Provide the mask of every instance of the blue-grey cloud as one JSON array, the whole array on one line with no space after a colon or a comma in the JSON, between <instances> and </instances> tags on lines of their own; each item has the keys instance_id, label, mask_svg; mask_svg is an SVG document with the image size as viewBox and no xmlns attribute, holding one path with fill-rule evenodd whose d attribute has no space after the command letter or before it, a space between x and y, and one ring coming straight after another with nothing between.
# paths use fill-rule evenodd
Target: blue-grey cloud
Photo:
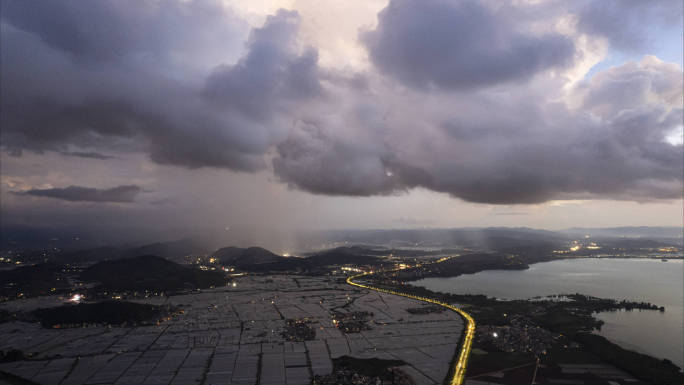
<instances>
[{"instance_id":1,"label":"blue-grey cloud","mask_svg":"<svg viewBox=\"0 0 684 385\"><path fill-rule=\"evenodd\" d=\"M470 0L454 2L450 1L391 0L389 4L378 16L378 25L376 29L363 33L362 38L368 49L371 60L385 74L390 75L409 85L422 88L433 87L448 89L467 89L529 78L537 72L551 68L568 66L574 59L574 43L567 37L552 33L542 35L521 31L513 16L507 12L506 8L495 10L479 2Z\"/></svg>"},{"instance_id":2,"label":"blue-grey cloud","mask_svg":"<svg viewBox=\"0 0 684 385\"><path fill-rule=\"evenodd\" d=\"M296 36L299 28L300 18L296 12L281 10L274 15L268 17L263 27L253 31L247 44L247 53L235 65L218 67L207 79L204 95L213 102L255 120L267 120L284 101L307 99L321 94L322 90L318 77L317 59L318 55L316 49L310 48L301 53L296 44Z\"/></svg>"},{"instance_id":3,"label":"blue-grey cloud","mask_svg":"<svg viewBox=\"0 0 684 385\"><path fill-rule=\"evenodd\" d=\"M654 1L632 0L602 0L600 1L587 1L573 2L572 6L578 8L577 13L578 26L580 30L593 36L601 36L607 38L610 44L617 49L632 51L647 48L657 37L649 33L648 29L657 26L664 29L672 28L681 32L682 13L684 8L684 3L679 0L658 0Z\"/></svg>"}]
</instances>

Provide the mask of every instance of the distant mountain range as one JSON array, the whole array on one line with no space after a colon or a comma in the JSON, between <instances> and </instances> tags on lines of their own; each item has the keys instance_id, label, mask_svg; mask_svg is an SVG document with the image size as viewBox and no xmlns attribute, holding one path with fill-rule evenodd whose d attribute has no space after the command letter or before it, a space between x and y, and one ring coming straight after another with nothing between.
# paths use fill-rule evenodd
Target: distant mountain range
<instances>
[{"instance_id":1,"label":"distant mountain range","mask_svg":"<svg viewBox=\"0 0 684 385\"><path fill-rule=\"evenodd\" d=\"M113 247L109 246L84 249L62 252L56 256L56 262L61 263L80 263L101 261L135 257L143 255L153 255L170 259L177 259L187 255L207 253L205 249L197 242L187 239L169 242L159 242L136 247Z\"/></svg>"},{"instance_id":2,"label":"distant mountain range","mask_svg":"<svg viewBox=\"0 0 684 385\"><path fill-rule=\"evenodd\" d=\"M519 247L555 247L577 238L587 235L598 238L646 238L678 244L682 243L684 227L622 227L599 229L601 228L575 228L558 231L552 231L527 228L490 227L486 228L419 229L395 230L340 230L319 232L317 237L312 237L308 243L337 243L379 245L390 247L436 247L440 248L456 246L489 250L496 250Z\"/></svg>"},{"instance_id":3,"label":"distant mountain range","mask_svg":"<svg viewBox=\"0 0 684 385\"><path fill-rule=\"evenodd\" d=\"M563 243L567 241L567 236L550 231L525 228L462 228L458 229L422 229L400 230L355 230L320 232L321 242L332 242L354 244L379 245L395 248L425 248L464 247L484 249L494 249L524 245L528 246L541 244L547 246Z\"/></svg>"},{"instance_id":4,"label":"distant mountain range","mask_svg":"<svg viewBox=\"0 0 684 385\"><path fill-rule=\"evenodd\" d=\"M97 262L146 255L154 255L177 261L188 255L212 255L220 259L222 263L237 266L250 266L270 264L286 264L290 266L295 263L318 266L337 257L354 264L359 256L365 257L384 255L400 249L404 255L422 255L427 250L456 249L465 248L484 251L514 252L524 249L542 252L564 246L569 242L589 235L591 239L613 244L633 239L632 247L654 247L658 245L672 245L682 247L684 240L682 227L625 227L603 228L574 228L556 231L539 230L522 227L518 228L491 227L485 228L383 230L337 230L312 233L302 239L302 250L316 250L326 244L328 248L309 254L309 260L305 263L295 258L287 258L260 247L225 247L210 253L213 248L206 243L193 239L185 239L169 242L157 242L139 246L103 246L77 248L78 241L71 239L68 248L53 247L41 248L40 245L60 241L49 240L45 243L35 234L30 236L25 232L0 232L3 250L21 250L22 256L34 256L31 260L40 261L46 257L59 264ZM330 245L348 247L336 249Z\"/></svg>"},{"instance_id":5,"label":"distant mountain range","mask_svg":"<svg viewBox=\"0 0 684 385\"><path fill-rule=\"evenodd\" d=\"M227 247L215 251L212 256L219 259L221 263L237 267L242 270L253 271L277 271L303 269L309 270L336 264L356 264L375 265L383 263L377 255L385 255L387 251L358 247L341 247L321 252L303 258L280 256L260 247L241 248L235 247Z\"/></svg>"},{"instance_id":6,"label":"distant mountain range","mask_svg":"<svg viewBox=\"0 0 684 385\"><path fill-rule=\"evenodd\" d=\"M572 235L583 235L587 234L594 237L615 237L638 238L678 238L680 239L684 237L684 227L657 227L639 226L637 227L624 227L602 228L572 228L559 231L560 233Z\"/></svg>"},{"instance_id":7,"label":"distant mountain range","mask_svg":"<svg viewBox=\"0 0 684 385\"><path fill-rule=\"evenodd\" d=\"M382 257L390 255L409 258L428 255L483 254L514 256L524 263L530 263L556 254L555 250L573 251L569 256L594 254L613 255L637 255L664 247L682 248L682 237L676 237L678 228L625 227L606 229L588 229L578 228L555 232L522 228L453 229L435 230L387 230L338 232L335 236L357 245L336 247L294 257L281 256L262 247L222 247L211 253L203 252L202 246L190 240L156 243L132 248L120 247L101 247L46 255L41 251L35 251L36 258L23 261L27 266L12 269L14 262L0 270L0 296L14 297L22 294L28 296L47 294L65 289L66 274L76 271L71 264L86 268L79 274L82 281L100 283L104 289L119 290L149 290L164 291L188 288L203 288L223 285L226 281L226 275L220 270L203 270L172 262L177 259L187 262L183 256L193 255L193 262L209 263L206 259L214 257L223 265L234 266L240 271L255 272L297 271L311 273L328 272L327 267L333 265L360 265L377 266L391 262ZM392 245L401 240L407 246L387 247L382 242ZM580 244L580 251L570 250L570 245Z\"/></svg>"}]
</instances>

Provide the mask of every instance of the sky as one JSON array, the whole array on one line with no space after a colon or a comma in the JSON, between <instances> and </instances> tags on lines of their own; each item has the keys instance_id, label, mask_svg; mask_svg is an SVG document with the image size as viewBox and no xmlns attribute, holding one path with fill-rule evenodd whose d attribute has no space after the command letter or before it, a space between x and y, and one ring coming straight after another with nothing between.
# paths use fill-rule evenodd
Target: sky
<instances>
[{"instance_id":1,"label":"sky","mask_svg":"<svg viewBox=\"0 0 684 385\"><path fill-rule=\"evenodd\" d=\"M299 230L385 228L519 226L548 229L642 225L683 226L682 2L678 0L641 1L637 0L568 1L552 0L348 0L342 1L90 0L41 1L1 0L0 225L7 226L68 228L140 238L173 238L199 232L251 233L257 243Z\"/></svg>"}]
</instances>

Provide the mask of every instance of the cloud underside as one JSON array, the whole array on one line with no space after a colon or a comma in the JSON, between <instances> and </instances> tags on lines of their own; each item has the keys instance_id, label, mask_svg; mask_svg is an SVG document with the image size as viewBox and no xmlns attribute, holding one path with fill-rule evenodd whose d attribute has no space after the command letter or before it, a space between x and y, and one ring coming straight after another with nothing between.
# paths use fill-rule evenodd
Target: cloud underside
<instances>
[{"instance_id":1,"label":"cloud underside","mask_svg":"<svg viewBox=\"0 0 684 385\"><path fill-rule=\"evenodd\" d=\"M141 192L141 187L134 185L123 185L107 189L101 189L78 186L70 186L63 188L35 189L23 191L16 194L22 195L50 198L74 202L104 202L127 203L133 202L136 196Z\"/></svg>"},{"instance_id":2,"label":"cloud underside","mask_svg":"<svg viewBox=\"0 0 684 385\"><path fill-rule=\"evenodd\" d=\"M248 33L243 53L230 61L222 53L227 45L242 41L244 23L218 2L148 1L72 1L61 4L3 0L2 144L9 153L54 151L92 161L105 161L121 150L146 153L156 163L191 168L211 167L247 172L271 169L282 183L317 194L360 196L393 194L419 187L447 193L467 201L500 204L542 202L557 199L607 199L650 200L682 197L682 147L662 140L682 127L682 74L680 66L650 56L602 71L567 90L562 75L586 55L578 43L580 37L602 37L616 47L640 47L638 25L619 32L601 29L601 20L641 13L661 21L668 12L658 9L589 2L568 10L578 19L576 32L562 33L552 28L528 28L531 19L555 15L547 7L506 2L500 7L473 2L394 0L378 15L378 27L360 33L359 40L368 53L372 68L362 73L320 66L317 49L297 41L301 21L297 12L281 10ZM65 189L33 190L35 195L71 200L129 202L138 194L126 186L125 192L71 187ZM60 196L88 196L124 196L127 200L68 199ZM563 94L575 102L562 103Z\"/></svg>"},{"instance_id":3,"label":"cloud underside","mask_svg":"<svg viewBox=\"0 0 684 385\"><path fill-rule=\"evenodd\" d=\"M68 151L65 151L61 153L63 155L76 157L101 160L114 159L115 157L110 155L106 155L101 153L95 152Z\"/></svg>"}]
</instances>

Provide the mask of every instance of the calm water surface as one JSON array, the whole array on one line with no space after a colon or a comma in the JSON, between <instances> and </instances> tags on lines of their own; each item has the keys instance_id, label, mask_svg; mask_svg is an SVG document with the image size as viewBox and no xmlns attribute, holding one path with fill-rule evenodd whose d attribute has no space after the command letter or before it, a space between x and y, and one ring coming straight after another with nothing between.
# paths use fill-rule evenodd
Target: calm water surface
<instances>
[{"instance_id":1,"label":"calm water surface","mask_svg":"<svg viewBox=\"0 0 684 385\"><path fill-rule=\"evenodd\" d=\"M521 299L563 293L580 293L598 297L644 301L667 307L665 312L652 311L610 312L599 313L597 317L605 322L599 334L624 347L657 357L669 359L684 368L684 260L662 261L641 259L573 259L534 264L527 270L520 271L502 270L486 271L470 275L448 278L427 278L412 283L432 290L463 294L481 294L509 299Z\"/></svg>"}]
</instances>

